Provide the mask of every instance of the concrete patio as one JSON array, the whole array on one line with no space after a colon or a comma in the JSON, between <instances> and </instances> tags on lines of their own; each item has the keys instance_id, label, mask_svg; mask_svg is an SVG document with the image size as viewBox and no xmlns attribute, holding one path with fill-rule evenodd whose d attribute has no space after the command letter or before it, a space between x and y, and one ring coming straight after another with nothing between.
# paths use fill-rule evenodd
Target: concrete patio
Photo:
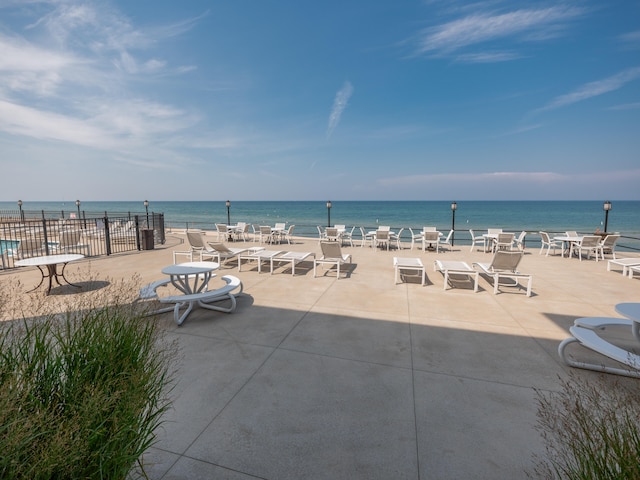
<instances>
[{"instance_id":1,"label":"concrete patio","mask_svg":"<svg viewBox=\"0 0 640 480\"><path fill-rule=\"evenodd\" d=\"M266 479L505 479L524 478L532 469L534 454L543 454L543 443L536 429L536 389L552 392L569 369L560 362L556 349L577 316L615 316L616 303L638 301L639 279L624 278L619 271L606 271L606 262L538 255L538 249L527 249L520 270L533 274L533 297L526 297L524 288L503 288L497 296L486 278L481 277L477 294L466 279L444 291L442 273L432 271L434 259L490 262L491 254L469 249L468 236L461 235L467 243L446 252L389 251L344 246L344 251L353 255L353 268L338 281L333 272L313 279L312 262L297 264L295 276L283 265L273 275L249 265L239 273L233 261L216 273L240 276L245 288L233 315L196 308L181 327L176 327L171 313L157 316L157 320L181 345L180 373L171 411L155 445L144 457L150 479L212 478L233 480ZM161 278L161 268L173 262L173 250L185 250L183 234L171 233L166 244L140 253L88 259L69 267L69 278L77 279L87 267L103 278L126 278L137 272L143 284ZM427 283L423 288L418 277L394 285L393 256L420 257L427 268ZM0 272L0 281L18 279L26 288L40 280L37 268ZM321 253L316 239L296 238L294 244L268 248ZM52 295L67 295L72 290L53 288ZM574 350L584 358L598 358L587 351ZM598 373L577 371L586 378L597 378Z\"/></svg>"}]
</instances>

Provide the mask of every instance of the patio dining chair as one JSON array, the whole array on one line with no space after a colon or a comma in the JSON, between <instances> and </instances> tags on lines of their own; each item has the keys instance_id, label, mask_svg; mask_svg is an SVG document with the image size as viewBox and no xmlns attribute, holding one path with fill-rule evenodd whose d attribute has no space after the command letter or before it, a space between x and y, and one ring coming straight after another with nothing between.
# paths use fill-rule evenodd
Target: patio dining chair
<instances>
[{"instance_id":1,"label":"patio dining chair","mask_svg":"<svg viewBox=\"0 0 640 480\"><path fill-rule=\"evenodd\" d=\"M599 252L601 251L600 236L595 235L591 235L582 237L581 241L574 243L572 248L574 253L577 249L580 261L582 261L582 256L583 252L586 252L588 260L592 253L595 254L595 258L597 263L599 256Z\"/></svg>"},{"instance_id":2,"label":"patio dining chair","mask_svg":"<svg viewBox=\"0 0 640 480\"><path fill-rule=\"evenodd\" d=\"M604 261L604 253L608 253L612 254L613 259L616 260L615 246L621 235L616 234L614 235L609 235L605 236L600 243L600 253Z\"/></svg>"},{"instance_id":3,"label":"patio dining chair","mask_svg":"<svg viewBox=\"0 0 640 480\"><path fill-rule=\"evenodd\" d=\"M471 244L470 251L473 251L474 246L477 245L482 245L484 252L486 249L486 237L485 237L481 235L475 235L474 231L473 229L469 229L469 230L471 237Z\"/></svg>"},{"instance_id":4,"label":"patio dining chair","mask_svg":"<svg viewBox=\"0 0 640 480\"><path fill-rule=\"evenodd\" d=\"M541 248L539 254L540 256L546 247L546 256L548 256L552 247L555 255L556 247L563 248L563 242L556 240L551 238L547 232L541 231L540 230L539 234L541 238Z\"/></svg>"}]
</instances>

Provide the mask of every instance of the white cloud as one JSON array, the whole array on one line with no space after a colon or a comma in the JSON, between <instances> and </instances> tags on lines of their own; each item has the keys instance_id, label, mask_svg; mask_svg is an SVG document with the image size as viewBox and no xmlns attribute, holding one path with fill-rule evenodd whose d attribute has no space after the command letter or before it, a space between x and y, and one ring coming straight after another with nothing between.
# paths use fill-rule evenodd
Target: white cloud
<instances>
[{"instance_id":1,"label":"white cloud","mask_svg":"<svg viewBox=\"0 0 640 480\"><path fill-rule=\"evenodd\" d=\"M353 92L353 85L348 81L346 81L341 89L337 92L329 118L328 127L326 135L329 138L339 123L343 112L344 111Z\"/></svg>"},{"instance_id":2,"label":"white cloud","mask_svg":"<svg viewBox=\"0 0 640 480\"><path fill-rule=\"evenodd\" d=\"M479 53L475 53L463 54L456 56L455 61L463 63L492 63L510 61L521 58L521 55L511 52L481 52Z\"/></svg>"},{"instance_id":3,"label":"white cloud","mask_svg":"<svg viewBox=\"0 0 640 480\"><path fill-rule=\"evenodd\" d=\"M495 14L487 13L477 13L434 27L428 28L422 31L418 42L416 54L446 55L462 48L516 35L527 35L528 40L536 40L549 38L558 35L560 24L565 21L575 18L585 12L578 7L555 6L550 8L540 9L522 9L511 12Z\"/></svg>"},{"instance_id":4,"label":"white cloud","mask_svg":"<svg viewBox=\"0 0 640 480\"><path fill-rule=\"evenodd\" d=\"M634 67L621 72L601 80L588 83L567 94L562 95L557 97L543 107L536 111L545 111L554 109L569 105L622 88L626 84L640 77L640 67Z\"/></svg>"}]
</instances>

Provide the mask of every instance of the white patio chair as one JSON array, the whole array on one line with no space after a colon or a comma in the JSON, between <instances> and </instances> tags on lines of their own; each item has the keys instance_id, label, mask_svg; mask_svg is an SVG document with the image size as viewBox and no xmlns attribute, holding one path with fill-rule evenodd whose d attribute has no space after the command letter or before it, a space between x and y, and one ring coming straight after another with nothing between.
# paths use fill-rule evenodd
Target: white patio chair
<instances>
[{"instance_id":1,"label":"white patio chair","mask_svg":"<svg viewBox=\"0 0 640 480\"><path fill-rule=\"evenodd\" d=\"M604 253L611 253L614 260L616 259L615 246L621 235L614 234L616 235L607 235L600 243L600 252L604 261Z\"/></svg>"},{"instance_id":2,"label":"white patio chair","mask_svg":"<svg viewBox=\"0 0 640 480\"><path fill-rule=\"evenodd\" d=\"M226 224L216 224L217 237L217 241L222 242L222 241L226 241L228 237L228 228Z\"/></svg>"},{"instance_id":3,"label":"white patio chair","mask_svg":"<svg viewBox=\"0 0 640 480\"><path fill-rule=\"evenodd\" d=\"M439 251L439 246L440 232L434 231L424 231L422 239L423 243L423 251L424 251L431 246L435 247L436 253L440 252Z\"/></svg>"},{"instance_id":4,"label":"white patio chair","mask_svg":"<svg viewBox=\"0 0 640 480\"><path fill-rule=\"evenodd\" d=\"M402 244L401 240L402 234L404 230L403 226L398 232L392 235L391 236L391 240L395 243L397 251L402 249Z\"/></svg>"},{"instance_id":5,"label":"white patio chair","mask_svg":"<svg viewBox=\"0 0 640 480\"><path fill-rule=\"evenodd\" d=\"M582 256L583 252L586 252L588 260L593 252L597 263L599 256L599 252L601 251L600 236L593 235L591 236L584 236L581 241L574 243L573 248L574 253L577 249L580 261L582 261Z\"/></svg>"},{"instance_id":6,"label":"white patio chair","mask_svg":"<svg viewBox=\"0 0 640 480\"><path fill-rule=\"evenodd\" d=\"M291 244L291 240L293 231L295 227L295 225L290 225L287 230L280 234L281 241L285 241L286 240L288 244Z\"/></svg>"},{"instance_id":7,"label":"white patio chair","mask_svg":"<svg viewBox=\"0 0 640 480\"><path fill-rule=\"evenodd\" d=\"M547 232L541 231L540 230L539 234L541 238L541 248L539 254L540 256L546 247L546 256L548 256L552 247L555 255L556 247L563 248L563 242L556 240L551 238Z\"/></svg>"},{"instance_id":8,"label":"white patio chair","mask_svg":"<svg viewBox=\"0 0 640 480\"><path fill-rule=\"evenodd\" d=\"M507 250L511 251L513 248L515 234L511 233L499 233L497 239L494 243L494 249L493 247L494 252L498 250Z\"/></svg>"},{"instance_id":9,"label":"white patio chair","mask_svg":"<svg viewBox=\"0 0 640 480\"><path fill-rule=\"evenodd\" d=\"M359 227L361 235L361 247L363 247L368 243L372 246L373 246L375 237L373 234L369 233L366 232L363 227Z\"/></svg>"},{"instance_id":10,"label":"white patio chair","mask_svg":"<svg viewBox=\"0 0 640 480\"><path fill-rule=\"evenodd\" d=\"M318 238L319 243L326 239L326 235L324 230L321 226L317 226L318 234Z\"/></svg>"},{"instance_id":11,"label":"white patio chair","mask_svg":"<svg viewBox=\"0 0 640 480\"><path fill-rule=\"evenodd\" d=\"M391 238L390 237L390 231L388 230L382 230L378 229L376 232L374 240L374 246L377 247L382 245L383 246L387 245L386 246L387 251L389 250L389 246Z\"/></svg>"},{"instance_id":12,"label":"white patio chair","mask_svg":"<svg viewBox=\"0 0 640 480\"><path fill-rule=\"evenodd\" d=\"M520 234L515 240L515 244L518 250L523 251L524 251L525 247L525 238L527 234L527 232L523 230Z\"/></svg>"},{"instance_id":13,"label":"white patio chair","mask_svg":"<svg viewBox=\"0 0 640 480\"><path fill-rule=\"evenodd\" d=\"M345 265L347 262L351 263L352 259L351 255L342 253L340 244L337 242L326 242L324 241L320 243L322 253L322 257L314 259L314 271L313 276L316 277L316 269L317 265L335 265L337 273L337 279L340 279L340 271L341 265Z\"/></svg>"},{"instance_id":14,"label":"white patio chair","mask_svg":"<svg viewBox=\"0 0 640 480\"><path fill-rule=\"evenodd\" d=\"M334 241L336 242L340 240L340 235L338 229L334 227L327 227L325 231L325 239L329 241Z\"/></svg>"},{"instance_id":15,"label":"white patio chair","mask_svg":"<svg viewBox=\"0 0 640 480\"><path fill-rule=\"evenodd\" d=\"M471 244L470 251L473 251L474 246L480 244L482 245L484 252L486 249L486 237L479 235L476 236L473 229L469 229L469 230L471 237Z\"/></svg>"},{"instance_id":16,"label":"white patio chair","mask_svg":"<svg viewBox=\"0 0 640 480\"><path fill-rule=\"evenodd\" d=\"M450 230L446 238L439 238L438 241L438 246L439 248L445 246L450 250L453 250L452 239L454 233L454 229Z\"/></svg>"},{"instance_id":17,"label":"white patio chair","mask_svg":"<svg viewBox=\"0 0 640 480\"><path fill-rule=\"evenodd\" d=\"M355 229L355 226L353 226L350 231L345 228L345 229L342 235L342 242L348 242L350 246L353 246L353 233Z\"/></svg>"},{"instance_id":18,"label":"white patio chair","mask_svg":"<svg viewBox=\"0 0 640 480\"><path fill-rule=\"evenodd\" d=\"M411 229L413 228L409 228L410 233L411 237L411 249L412 251L416 242L422 242L423 234L422 232L418 233L416 233Z\"/></svg>"},{"instance_id":19,"label":"white patio chair","mask_svg":"<svg viewBox=\"0 0 640 480\"><path fill-rule=\"evenodd\" d=\"M274 240L273 234L272 230L270 226L260 226L260 236L259 241L261 244L264 243L272 243Z\"/></svg>"},{"instance_id":20,"label":"white patio chair","mask_svg":"<svg viewBox=\"0 0 640 480\"><path fill-rule=\"evenodd\" d=\"M260 240L260 225L254 224L252 224L251 227L252 228L253 240L255 242L259 242Z\"/></svg>"}]
</instances>

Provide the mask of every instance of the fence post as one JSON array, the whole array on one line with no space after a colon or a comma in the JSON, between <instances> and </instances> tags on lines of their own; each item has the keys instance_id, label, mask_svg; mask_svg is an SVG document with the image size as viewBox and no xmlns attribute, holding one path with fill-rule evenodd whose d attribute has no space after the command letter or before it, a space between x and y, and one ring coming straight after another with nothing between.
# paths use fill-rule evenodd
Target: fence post
<instances>
[{"instance_id":1,"label":"fence post","mask_svg":"<svg viewBox=\"0 0 640 480\"><path fill-rule=\"evenodd\" d=\"M140 251L141 249L141 239L140 241L141 234L139 224L139 216L135 214L135 224L136 238L136 242L137 250Z\"/></svg>"},{"instance_id":2,"label":"fence post","mask_svg":"<svg viewBox=\"0 0 640 480\"><path fill-rule=\"evenodd\" d=\"M47 255L49 255L49 247L48 238L47 223L45 219L42 220L43 226L44 239L45 253Z\"/></svg>"},{"instance_id":3,"label":"fence post","mask_svg":"<svg viewBox=\"0 0 640 480\"><path fill-rule=\"evenodd\" d=\"M105 216L103 219L105 231L105 240L106 254L109 255L111 254L111 244L110 235L109 222L107 214L107 212L105 212Z\"/></svg>"}]
</instances>

